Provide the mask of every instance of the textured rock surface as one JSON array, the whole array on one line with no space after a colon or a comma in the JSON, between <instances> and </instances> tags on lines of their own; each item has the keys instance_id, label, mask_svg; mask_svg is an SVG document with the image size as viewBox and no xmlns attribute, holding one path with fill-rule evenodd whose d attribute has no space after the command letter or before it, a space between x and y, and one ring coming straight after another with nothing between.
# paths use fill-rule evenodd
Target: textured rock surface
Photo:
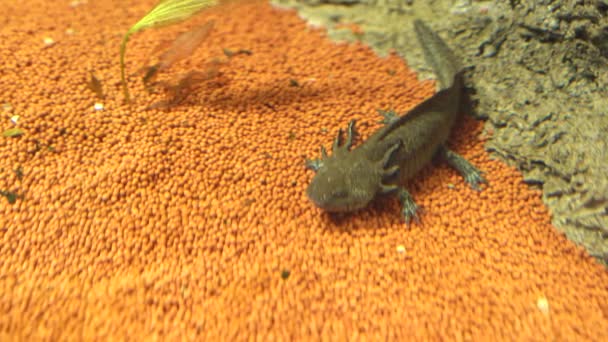
<instances>
[{"instance_id":1,"label":"textured rock surface","mask_svg":"<svg viewBox=\"0 0 608 342\"><path fill-rule=\"evenodd\" d=\"M469 83L476 101L475 116L487 119L486 132L490 137L486 147L494 155L523 171L526 182L543 187L543 199L552 212L553 224L571 239L585 246L590 253L605 263L608 258L608 141L605 134L608 130L607 99L608 21L606 17L607 1L456 1L452 0L416 1L363 0L357 1L309 1L274 0L279 4L295 7L311 24L327 26L331 38L338 40L360 40L372 46L382 55L392 48L405 58L410 66L421 71L422 79L430 76L424 65L411 30L411 18L418 17L424 19L445 37L465 59L470 70ZM357 28L349 27L343 23L354 23Z\"/></svg>"}]
</instances>

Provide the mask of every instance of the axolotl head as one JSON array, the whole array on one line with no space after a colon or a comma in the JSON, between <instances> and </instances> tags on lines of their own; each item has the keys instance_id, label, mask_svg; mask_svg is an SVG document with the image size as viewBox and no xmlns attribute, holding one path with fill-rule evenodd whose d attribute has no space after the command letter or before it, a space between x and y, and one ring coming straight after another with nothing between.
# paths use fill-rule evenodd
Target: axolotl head
<instances>
[{"instance_id":1,"label":"axolotl head","mask_svg":"<svg viewBox=\"0 0 608 342\"><path fill-rule=\"evenodd\" d=\"M383 158L378 161L371 161L359 150L350 151L354 133L354 120L349 123L346 142L340 147L341 129L333 143L332 153L329 157L325 149L321 146L321 159L307 160L306 166L316 172L307 189L307 195L316 206L328 212L345 212L352 211L366 207L375 197L379 193L385 193L396 190L396 186L382 184L385 179L397 173L399 167L387 165L394 151L398 148L400 144L395 144L387 150Z\"/></svg>"}]
</instances>

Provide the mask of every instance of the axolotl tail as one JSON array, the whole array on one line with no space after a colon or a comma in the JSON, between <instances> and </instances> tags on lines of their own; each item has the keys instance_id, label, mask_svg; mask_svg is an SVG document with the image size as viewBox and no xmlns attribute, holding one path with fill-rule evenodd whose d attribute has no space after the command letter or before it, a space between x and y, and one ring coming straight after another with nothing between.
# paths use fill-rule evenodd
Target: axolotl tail
<instances>
[{"instance_id":1,"label":"axolotl tail","mask_svg":"<svg viewBox=\"0 0 608 342\"><path fill-rule=\"evenodd\" d=\"M462 67L452 51L441 38L437 33L432 30L423 22L418 19L414 21L414 28L423 51L426 60L434 70L439 81L440 89L448 88L452 86L457 75L462 69Z\"/></svg>"}]
</instances>

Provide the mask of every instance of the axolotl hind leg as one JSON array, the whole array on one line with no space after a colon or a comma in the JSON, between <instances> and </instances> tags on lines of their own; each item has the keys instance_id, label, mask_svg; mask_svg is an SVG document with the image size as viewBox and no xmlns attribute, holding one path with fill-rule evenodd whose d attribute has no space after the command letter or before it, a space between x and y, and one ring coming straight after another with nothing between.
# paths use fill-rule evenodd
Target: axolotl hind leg
<instances>
[{"instance_id":1,"label":"axolotl hind leg","mask_svg":"<svg viewBox=\"0 0 608 342\"><path fill-rule=\"evenodd\" d=\"M442 145L439 147L438 154L447 161L448 164L457 170L468 184L475 190L480 191L480 183L488 184L487 180L482 176L482 172L463 157ZM396 192L402 207L401 212L408 227L412 219L418 224L420 224L418 213L423 210L417 205L408 191L403 187L399 187Z\"/></svg>"},{"instance_id":2,"label":"axolotl hind leg","mask_svg":"<svg viewBox=\"0 0 608 342\"><path fill-rule=\"evenodd\" d=\"M482 172L463 157L460 155L450 150L446 146L441 146L438 151L438 153L442 158L446 160L448 164L458 171L467 183L475 190L479 191L482 189L478 186L482 183L488 184L487 180L482 176Z\"/></svg>"}]
</instances>

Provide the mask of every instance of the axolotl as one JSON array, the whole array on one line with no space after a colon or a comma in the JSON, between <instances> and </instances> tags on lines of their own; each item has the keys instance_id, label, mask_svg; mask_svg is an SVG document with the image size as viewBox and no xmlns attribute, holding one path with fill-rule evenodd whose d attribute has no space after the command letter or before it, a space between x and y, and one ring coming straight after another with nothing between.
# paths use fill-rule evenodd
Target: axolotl
<instances>
[{"instance_id":1,"label":"axolotl","mask_svg":"<svg viewBox=\"0 0 608 342\"><path fill-rule=\"evenodd\" d=\"M414 28L426 60L433 68L436 74L439 89L435 94L399 117L394 111L379 111L384 117L384 125L357 147L351 150L355 133L355 120L350 121L346 130L346 140L342 142L343 131L340 129L333 143L331 156L322 145L320 159L306 160L306 166L316 172L307 189L307 195L315 205L328 212L349 212L364 208L379 195L394 194L400 199L402 215L408 225L412 219L418 220L418 207L404 184L436 156L444 159L463 176L465 181L478 191L480 183L487 183L483 176L482 172L461 156L447 148L445 144L453 125L465 102L463 69L452 51L438 34L420 20L414 20Z\"/></svg>"}]
</instances>

